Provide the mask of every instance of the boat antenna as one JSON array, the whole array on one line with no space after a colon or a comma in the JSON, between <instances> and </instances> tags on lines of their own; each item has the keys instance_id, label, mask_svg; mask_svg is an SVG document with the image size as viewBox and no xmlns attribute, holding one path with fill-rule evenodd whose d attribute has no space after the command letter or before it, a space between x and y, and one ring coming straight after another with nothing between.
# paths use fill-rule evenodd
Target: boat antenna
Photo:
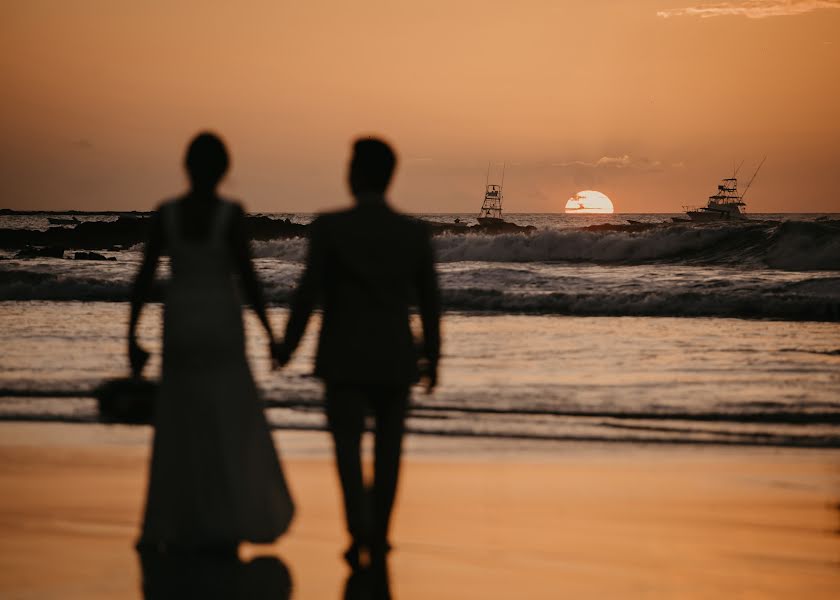
<instances>
[{"instance_id":1,"label":"boat antenna","mask_svg":"<svg viewBox=\"0 0 840 600\"><path fill-rule=\"evenodd\" d=\"M743 199L753 182L759 171L763 165L766 160L767 156L765 155L760 163L752 177L748 183L744 191L741 195L741 202Z\"/></svg>"},{"instance_id":2,"label":"boat antenna","mask_svg":"<svg viewBox=\"0 0 840 600\"><path fill-rule=\"evenodd\" d=\"M486 188L489 184L489 175L491 163L489 160L488 163L486 178Z\"/></svg>"},{"instance_id":3,"label":"boat antenna","mask_svg":"<svg viewBox=\"0 0 840 600\"><path fill-rule=\"evenodd\" d=\"M737 177L737 175L744 163L744 160L742 160L739 165L735 169L733 173L733 178Z\"/></svg>"},{"instance_id":4,"label":"boat antenna","mask_svg":"<svg viewBox=\"0 0 840 600\"><path fill-rule=\"evenodd\" d=\"M504 180L506 163L507 162L503 162L503 169L500 187L500 189L503 189Z\"/></svg>"}]
</instances>

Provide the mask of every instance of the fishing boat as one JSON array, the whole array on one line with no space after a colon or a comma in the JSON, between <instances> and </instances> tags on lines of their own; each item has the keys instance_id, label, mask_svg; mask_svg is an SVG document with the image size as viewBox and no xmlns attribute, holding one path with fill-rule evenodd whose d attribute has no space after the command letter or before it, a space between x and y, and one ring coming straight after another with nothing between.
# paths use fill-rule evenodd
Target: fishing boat
<instances>
[{"instance_id":1,"label":"fishing boat","mask_svg":"<svg viewBox=\"0 0 840 600\"><path fill-rule=\"evenodd\" d=\"M485 194L479 215L476 220L478 224L475 228L484 233L496 234L501 233L517 233L521 232L529 233L537 228L530 225L521 225L503 220L502 214L503 190L505 168L504 163L502 169L501 182L497 184L490 184L490 166L489 163L485 185Z\"/></svg>"},{"instance_id":2,"label":"fishing boat","mask_svg":"<svg viewBox=\"0 0 840 600\"><path fill-rule=\"evenodd\" d=\"M496 227L501 226L505 223L502 217L503 186L505 169L503 165L501 184L489 184L490 165L488 169L486 181L485 194L481 209L477 221L481 226L490 227Z\"/></svg>"},{"instance_id":3,"label":"fishing boat","mask_svg":"<svg viewBox=\"0 0 840 600\"><path fill-rule=\"evenodd\" d=\"M727 220L743 220L747 218L743 210L746 205L743 200L745 196L767 157L764 157L743 192L739 193L737 176L740 166L735 169L732 177L721 180L716 193L708 197L707 205L703 207L683 207L691 221L700 222L705 222Z\"/></svg>"},{"instance_id":4,"label":"fishing boat","mask_svg":"<svg viewBox=\"0 0 840 600\"><path fill-rule=\"evenodd\" d=\"M453 223L443 223L431 221L426 221L427 226L437 235L452 233L458 234L465 233L478 233L490 235L514 233L531 233L537 229L532 225L521 225L504 220L502 216L503 187L504 179L504 164L502 169L501 182L497 184L490 184L490 165L488 165L484 199L475 225L468 225L459 218Z\"/></svg>"}]
</instances>

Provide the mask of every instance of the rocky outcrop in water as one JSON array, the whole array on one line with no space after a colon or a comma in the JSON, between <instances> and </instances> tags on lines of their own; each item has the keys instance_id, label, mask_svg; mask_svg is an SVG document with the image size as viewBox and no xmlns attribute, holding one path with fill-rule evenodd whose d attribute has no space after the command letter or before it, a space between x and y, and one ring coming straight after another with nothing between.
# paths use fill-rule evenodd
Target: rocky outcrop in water
<instances>
[{"instance_id":1,"label":"rocky outcrop in water","mask_svg":"<svg viewBox=\"0 0 840 600\"><path fill-rule=\"evenodd\" d=\"M295 223L288 219L274 219L264 216L248 216L246 219L246 230L250 239L262 241L276 239L299 237L303 237L307 235L307 225Z\"/></svg>"},{"instance_id":2,"label":"rocky outcrop in water","mask_svg":"<svg viewBox=\"0 0 840 600\"><path fill-rule=\"evenodd\" d=\"M461 222L449 223L423 220L431 231L433 235L456 234L479 234L492 235L512 233L530 233L536 230L535 226L529 225L525 226L510 222L504 221L500 223L489 225L476 224L470 225Z\"/></svg>"},{"instance_id":3,"label":"rocky outcrop in water","mask_svg":"<svg viewBox=\"0 0 840 600\"><path fill-rule=\"evenodd\" d=\"M61 246L55 246L37 247L27 246L16 253L15 258L39 258L43 257L54 258L63 258L64 256L65 248Z\"/></svg>"},{"instance_id":4,"label":"rocky outcrop in water","mask_svg":"<svg viewBox=\"0 0 840 600\"><path fill-rule=\"evenodd\" d=\"M59 226L50 228L45 231L36 231L20 229L0 229L0 249L17 249L31 247L58 247L83 250L98 249L118 249L132 246L145 240L148 220L140 218L120 217L116 221L106 222L98 221L84 222L71 227Z\"/></svg>"},{"instance_id":5,"label":"rocky outcrop in water","mask_svg":"<svg viewBox=\"0 0 840 600\"><path fill-rule=\"evenodd\" d=\"M0 248L19 250L17 258L52 257L61 258L65 250L105 250L118 251L145 242L149 218L122 215L116 221L85 221L73 226L55 226L43 231L16 229L0 229ZM295 223L288 219L275 219L265 216L246 216L245 228L250 239L258 241L303 237L307 235L308 225ZM507 221L491 225L474 224L470 225L460 222L447 223L424 220L433 235L454 234L482 234L531 233L537 229L531 225L523 226Z\"/></svg>"},{"instance_id":6,"label":"rocky outcrop in water","mask_svg":"<svg viewBox=\"0 0 840 600\"><path fill-rule=\"evenodd\" d=\"M95 252L74 252L74 260L102 261L117 261L116 257L107 257L99 253Z\"/></svg>"},{"instance_id":7,"label":"rocky outcrop in water","mask_svg":"<svg viewBox=\"0 0 840 600\"><path fill-rule=\"evenodd\" d=\"M87 221L71 227L65 226L51 227L45 231L36 231L20 229L0 229L0 248L7 249L26 250L26 255L19 257L53 256L53 254L39 254L53 248L69 249L80 250L118 250L127 248L143 242L146 238L149 219L123 216L114 221ZM252 240L265 240L306 236L307 225L292 223L289 219L280 220L262 216L248 216L246 220L246 231Z\"/></svg>"}]
</instances>

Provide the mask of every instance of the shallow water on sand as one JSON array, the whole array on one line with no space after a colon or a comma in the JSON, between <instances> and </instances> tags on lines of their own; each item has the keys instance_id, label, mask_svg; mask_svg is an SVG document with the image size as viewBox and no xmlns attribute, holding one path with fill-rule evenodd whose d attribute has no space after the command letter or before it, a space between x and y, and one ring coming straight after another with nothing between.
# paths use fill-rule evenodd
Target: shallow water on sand
<instances>
[{"instance_id":1,"label":"shallow water on sand","mask_svg":"<svg viewBox=\"0 0 840 600\"><path fill-rule=\"evenodd\" d=\"M711 318L585 317L448 313L443 325L445 343L440 388L430 396L416 389L410 427L414 432L445 436L473 436L520 439L523 444L538 444L543 440L699 443L796 447L840 447L840 324ZM0 302L0 418L14 420L96 421L95 401L85 396L104 379L127 374L124 338L129 307L125 303L44 302ZM321 384L309 376L317 321L311 324L303 345L286 371L270 372L263 334L249 312L246 319L252 368L265 397L271 422L281 428L323 428L324 420L319 407ZM156 353L146 372L153 377L159 369L160 305L150 305L141 324L142 338ZM287 310L278 307L270 311L277 330L282 332Z\"/></svg>"}]
</instances>

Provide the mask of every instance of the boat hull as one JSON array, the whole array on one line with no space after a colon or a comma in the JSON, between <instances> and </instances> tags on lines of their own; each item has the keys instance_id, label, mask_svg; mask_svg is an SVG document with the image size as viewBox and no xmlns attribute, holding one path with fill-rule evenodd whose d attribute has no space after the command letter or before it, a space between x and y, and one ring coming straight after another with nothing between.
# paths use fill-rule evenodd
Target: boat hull
<instances>
[{"instance_id":1,"label":"boat hull","mask_svg":"<svg viewBox=\"0 0 840 600\"><path fill-rule=\"evenodd\" d=\"M698 222L725 221L738 221L747 219L744 214L739 212L705 210L698 210L696 211L689 211L685 214L693 221Z\"/></svg>"}]
</instances>

